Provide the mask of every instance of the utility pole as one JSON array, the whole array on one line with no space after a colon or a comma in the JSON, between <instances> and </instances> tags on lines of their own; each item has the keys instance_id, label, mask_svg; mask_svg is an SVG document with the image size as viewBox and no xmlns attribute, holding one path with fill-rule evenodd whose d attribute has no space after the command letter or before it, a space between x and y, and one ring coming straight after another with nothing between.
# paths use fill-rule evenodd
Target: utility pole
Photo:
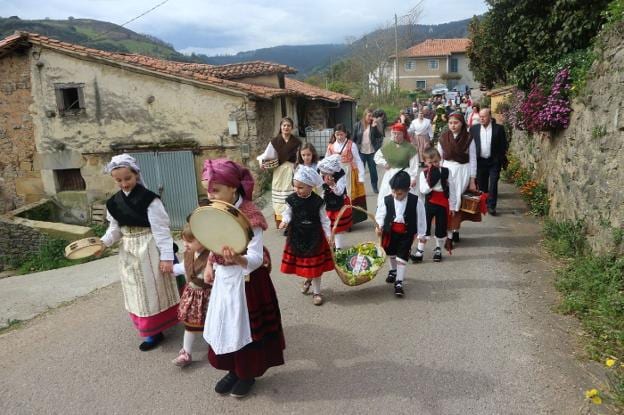
<instances>
[{"instance_id":1,"label":"utility pole","mask_svg":"<svg viewBox=\"0 0 624 415\"><path fill-rule=\"evenodd\" d=\"M399 64L398 41L398 19L396 14L396 12L394 16L395 22L395 88L397 97L398 97L400 93L399 74Z\"/></svg>"}]
</instances>

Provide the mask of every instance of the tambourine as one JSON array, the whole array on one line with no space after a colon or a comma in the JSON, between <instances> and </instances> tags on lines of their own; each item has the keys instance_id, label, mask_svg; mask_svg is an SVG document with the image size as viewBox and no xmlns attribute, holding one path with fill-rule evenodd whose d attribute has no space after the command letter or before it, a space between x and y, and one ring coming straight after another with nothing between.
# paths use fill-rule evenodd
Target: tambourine
<instances>
[{"instance_id":1,"label":"tambourine","mask_svg":"<svg viewBox=\"0 0 624 415\"><path fill-rule=\"evenodd\" d=\"M463 194L462 193L460 211L467 212L465 213L475 214L479 212L479 207L481 195L480 193L472 193L468 192Z\"/></svg>"},{"instance_id":2,"label":"tambourine","mask_svg":"<svg viewBox=\"0 0 624 415\"><path fill-rule=\"evenodd\" d=\"M87 238L81 239L73 242L66 246L64 253L66 258L71 260L75 260L84 258L92 256L102 249L104 246L99 237L89 237Z\"/></svg>"},{"instance_id":3,"label":"tambourine","mask_svg":"<svg viewBox=\"0 0 624 415\"><path fill-rule=\"evenodd\" d=\"M265 169L273 169L278 167L279 165L279 160L277 159L274 159L270 160L263 160L262 163L262 167Z\"/></svg>"},{"instance_id":4,"label":"tambourine","mask_svg":"<svg viewBox=\"0 0 624 415\"><path fill-rule=\"evenodd\" d=\"M238 209L234 206L228 203L220 201L209 201L208 205L197 208L191 215L189 219L189 225L194 236L204 247L213 252L220 254L224 246L230 246L236 253L241 254L245 252L249 243L253 237L253 232L252 227L247 217Z\"/></svg>"}]
</instances>

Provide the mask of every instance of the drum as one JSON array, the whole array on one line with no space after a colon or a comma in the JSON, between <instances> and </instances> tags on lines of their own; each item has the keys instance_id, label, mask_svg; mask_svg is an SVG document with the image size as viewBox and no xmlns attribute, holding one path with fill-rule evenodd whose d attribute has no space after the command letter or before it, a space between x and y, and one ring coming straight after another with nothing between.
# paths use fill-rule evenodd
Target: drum
<instances>
[{"instance_id":1,"label":"drum","mask_svg":"<svg viewBox=\"0 0 624 415\"><path fill-rule=\"evenodd\" d=\"M278 167L279 165L279 160L277 159L274 159L270 160L264 160L262 161L262 165L264 169L273 169Z\"/></svg>"},{"instance_id":2,"label":"drum","mask_svg":"<svg viewBox=\"0 0 624 415\"><path fill-rule=\"evenodd\" d=\"M103 248L104 246L99 237L89 237L82 239L78 240L71 243L65 248L65 256L67 259L74 260L80 259L92 256Z\"/></svg>"},{"instance_id":3,"label":"drum","mask_svg":"<svg viewBox=\"0 0 624 415\"><path fill-rule=\"evenodd\" d=\"M467 213L474 214L479 213L480 194L467 192L467 193L462 194L462 197L460 210Z\"/></svg>"},{"instance_id":4,"label":"drum","mask_svg":"<svg viewBox=\"0 0 624 415\"><path fill-rule=\"evenodd\" d=\"M225 202L217 201L209 201L207 205L197 208L191 215L189 219L189 224L193 234L198 241L207 249L218 254L221 254L223 246L230 246L236 253L243 254L246 250L247 246L253 237L253 232L251 224L245 215L234 206Z\"/></svg>"}]
</instances>

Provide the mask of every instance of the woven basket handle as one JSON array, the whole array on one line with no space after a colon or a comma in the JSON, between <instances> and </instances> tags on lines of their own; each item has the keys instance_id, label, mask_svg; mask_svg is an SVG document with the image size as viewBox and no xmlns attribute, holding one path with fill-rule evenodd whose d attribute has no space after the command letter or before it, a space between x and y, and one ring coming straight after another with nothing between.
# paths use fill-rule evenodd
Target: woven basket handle
<instances>
[{"instance_id":1,"label":"woven basket handle","mask_svg":"<svg viewBox=\"0 0 624 415\"><path fill-rule=\"evenodd\" d=\"M357 210L362 212L368 216L368 218L372 220L376 227L377 227L375 216L364 209L360 207L353 205L349 205L345 204L340 210L336 218L333 226L331 230L331 244L334 245L335 236L337 227L345 211L349 208ZM381 236L379 239L381 246Z\"/></svg>"}]
</instances>

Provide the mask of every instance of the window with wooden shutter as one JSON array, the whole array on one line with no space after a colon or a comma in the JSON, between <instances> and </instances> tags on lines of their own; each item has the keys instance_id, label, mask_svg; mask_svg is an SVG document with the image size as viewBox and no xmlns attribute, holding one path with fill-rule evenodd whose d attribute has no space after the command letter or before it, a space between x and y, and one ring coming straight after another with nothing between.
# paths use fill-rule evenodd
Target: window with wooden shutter
<instances>
[{"instance_id":1,"label":"window with wooden shutter","mask_svg":"<svg viewBox=\"0 0 624 415\"><path fill-rule=\"evenodd\" d=\"M58 111L61 116L66 115L74 115L79 114L85 110L84 94L83 90L84 84L55 84L55 93Z\"/></svg>"}]
</instances>

